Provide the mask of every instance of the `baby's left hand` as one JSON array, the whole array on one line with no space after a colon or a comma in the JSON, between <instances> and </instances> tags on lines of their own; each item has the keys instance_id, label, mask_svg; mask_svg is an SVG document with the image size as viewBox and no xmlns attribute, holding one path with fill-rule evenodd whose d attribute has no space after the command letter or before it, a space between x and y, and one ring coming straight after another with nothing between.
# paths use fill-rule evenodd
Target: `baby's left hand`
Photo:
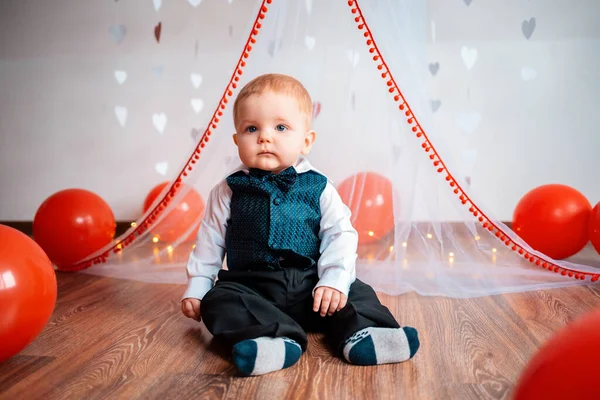
<instances>
[{"instance_id":1,"label":"baby's left hand","mask_svg":"<svg viewBox=\"0 0 600 400\"><path fill-rule=\"evenodd\" d=\"M347 300L347 296L337 290L330 287L321 286L315 290L313 307L313 311L317 313L320 309L320 315L324 318L326 314L330 316L345 307Z\"/></svg>"}]
</instances>

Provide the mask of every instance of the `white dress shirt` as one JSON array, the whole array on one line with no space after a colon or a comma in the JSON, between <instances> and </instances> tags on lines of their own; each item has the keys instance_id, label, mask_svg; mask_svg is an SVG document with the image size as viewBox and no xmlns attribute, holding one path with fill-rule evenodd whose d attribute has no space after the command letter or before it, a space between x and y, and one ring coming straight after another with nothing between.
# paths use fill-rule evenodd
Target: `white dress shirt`
<instances>
[{"instance_id":1,"label":"white dress shirt","mask_svg":"<svg viewBox=\"0 0 600 400\"><path fill-rule=\"evenodd\" d=\"M321 286L327 286L338 290L347 296L351 285L356 278L355 265L357 257L358 234L350 222L351 212L343 202L329 178L320 198L321 218L319 236L321 241L320 248L321 255L317 264L317 269L319 280L314 289ZM226 251L225 238L230 211L231 191L225 179L211 189L205 210L205 214L197 234L196 245L189 258L186 269L188 278L188 285L182 298L194 298L201 299L213 286L218 273L222 267ZM317 170L304 158L300 158L295 168L298 174L311 170L323 174ZM230 173L242 170L248 174L250 169L243 165Z\"/></svg>"}]
</instances>

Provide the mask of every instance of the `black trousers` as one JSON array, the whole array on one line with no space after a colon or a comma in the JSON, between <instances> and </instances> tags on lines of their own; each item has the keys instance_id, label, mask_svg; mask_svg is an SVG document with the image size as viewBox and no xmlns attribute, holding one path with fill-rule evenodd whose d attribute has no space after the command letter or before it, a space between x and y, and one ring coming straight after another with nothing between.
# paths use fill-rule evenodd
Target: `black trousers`
<instances>
[{"instance_id":1,"label":"black trousers","mask_svg":"<svg viewBox=\"0 0 600 400\"><path fill-rule=\"evenodd\" d=\"M319 313L312 310L313 304L312 291L318 281L316 268L307 270L291 267L287 267L281 270L239 271L220 270L215 286L204 297L201 303L201 316L207 328L216 339L223 340L232 345L243 340L261 337L288 337L298 342L304 352L307 346L306 332L324 332L335 353L341 357L344 341L356 332L367 327L378 327L399 328L399 325L387 307L383 306L370 286L357 279L351 286L346 307L330 316L321 317Z\"/></svg>"}]
</instances>

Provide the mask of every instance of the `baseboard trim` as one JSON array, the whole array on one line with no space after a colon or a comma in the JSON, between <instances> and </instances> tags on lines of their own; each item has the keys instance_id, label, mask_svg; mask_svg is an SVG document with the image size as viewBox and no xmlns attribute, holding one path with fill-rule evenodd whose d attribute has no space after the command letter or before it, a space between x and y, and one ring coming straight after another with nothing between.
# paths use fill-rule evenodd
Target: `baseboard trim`
<instances>
[{"instance_id":1,"label":"baseboard trim","mask_svg":"<svg viewBox=\"0 0 600 400\"><path fill-rule=\"evenodd\" d=\"M20 231L24 233L29 236L33 236L33 221L0 221L0 225L5 225L11 227ZM116 229L116 237L122 234L131 227L131 221L118 221Z\"/></svg>"},{"instance_id":2,"label":"baseboard trim","mask_svg":"<svg viewBox=\"0 0 600 400\"><path fill-rule=\"evenodd\" d=\"M11 227L20 231L24 233L29 236L33 236L33 221L0 221L0 225L5 225ZM126 232L131 226L131 221L117 221L116 233L115 236L117 237ZM462 222L451 222L448 224L455 224L458 228L458 226L462 225ZM510 228L511 228L512 224L511 222L502 222Z\"/></svg>"}]
</instances>

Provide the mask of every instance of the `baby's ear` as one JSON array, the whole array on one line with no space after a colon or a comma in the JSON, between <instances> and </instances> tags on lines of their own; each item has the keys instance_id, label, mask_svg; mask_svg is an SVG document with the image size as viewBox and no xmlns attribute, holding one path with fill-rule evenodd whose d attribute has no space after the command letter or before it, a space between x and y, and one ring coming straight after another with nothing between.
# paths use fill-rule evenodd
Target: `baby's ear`
<instances>
[{"instance_id":1,"label":"baby's ear","mask_svg":"<svg viewBox=\"0 0 600 400\"><path fill-rule=\"evenodd\" d=\"M316 139L316 132L312 130L306 133L304 140L304 145L302 150L302 154L305 155L309 153Z\"/></svg>"},{"instance_id":2,"label":"baby's ear","mask_svg":"<svg viewBox=\"0 0 600 400\"><path fill-rule=\"evenodd\" d=\"M234 142L236 146L238 146L237 139L237 133L234 133L232 136Z\"/></svg>"}]
</instances>

